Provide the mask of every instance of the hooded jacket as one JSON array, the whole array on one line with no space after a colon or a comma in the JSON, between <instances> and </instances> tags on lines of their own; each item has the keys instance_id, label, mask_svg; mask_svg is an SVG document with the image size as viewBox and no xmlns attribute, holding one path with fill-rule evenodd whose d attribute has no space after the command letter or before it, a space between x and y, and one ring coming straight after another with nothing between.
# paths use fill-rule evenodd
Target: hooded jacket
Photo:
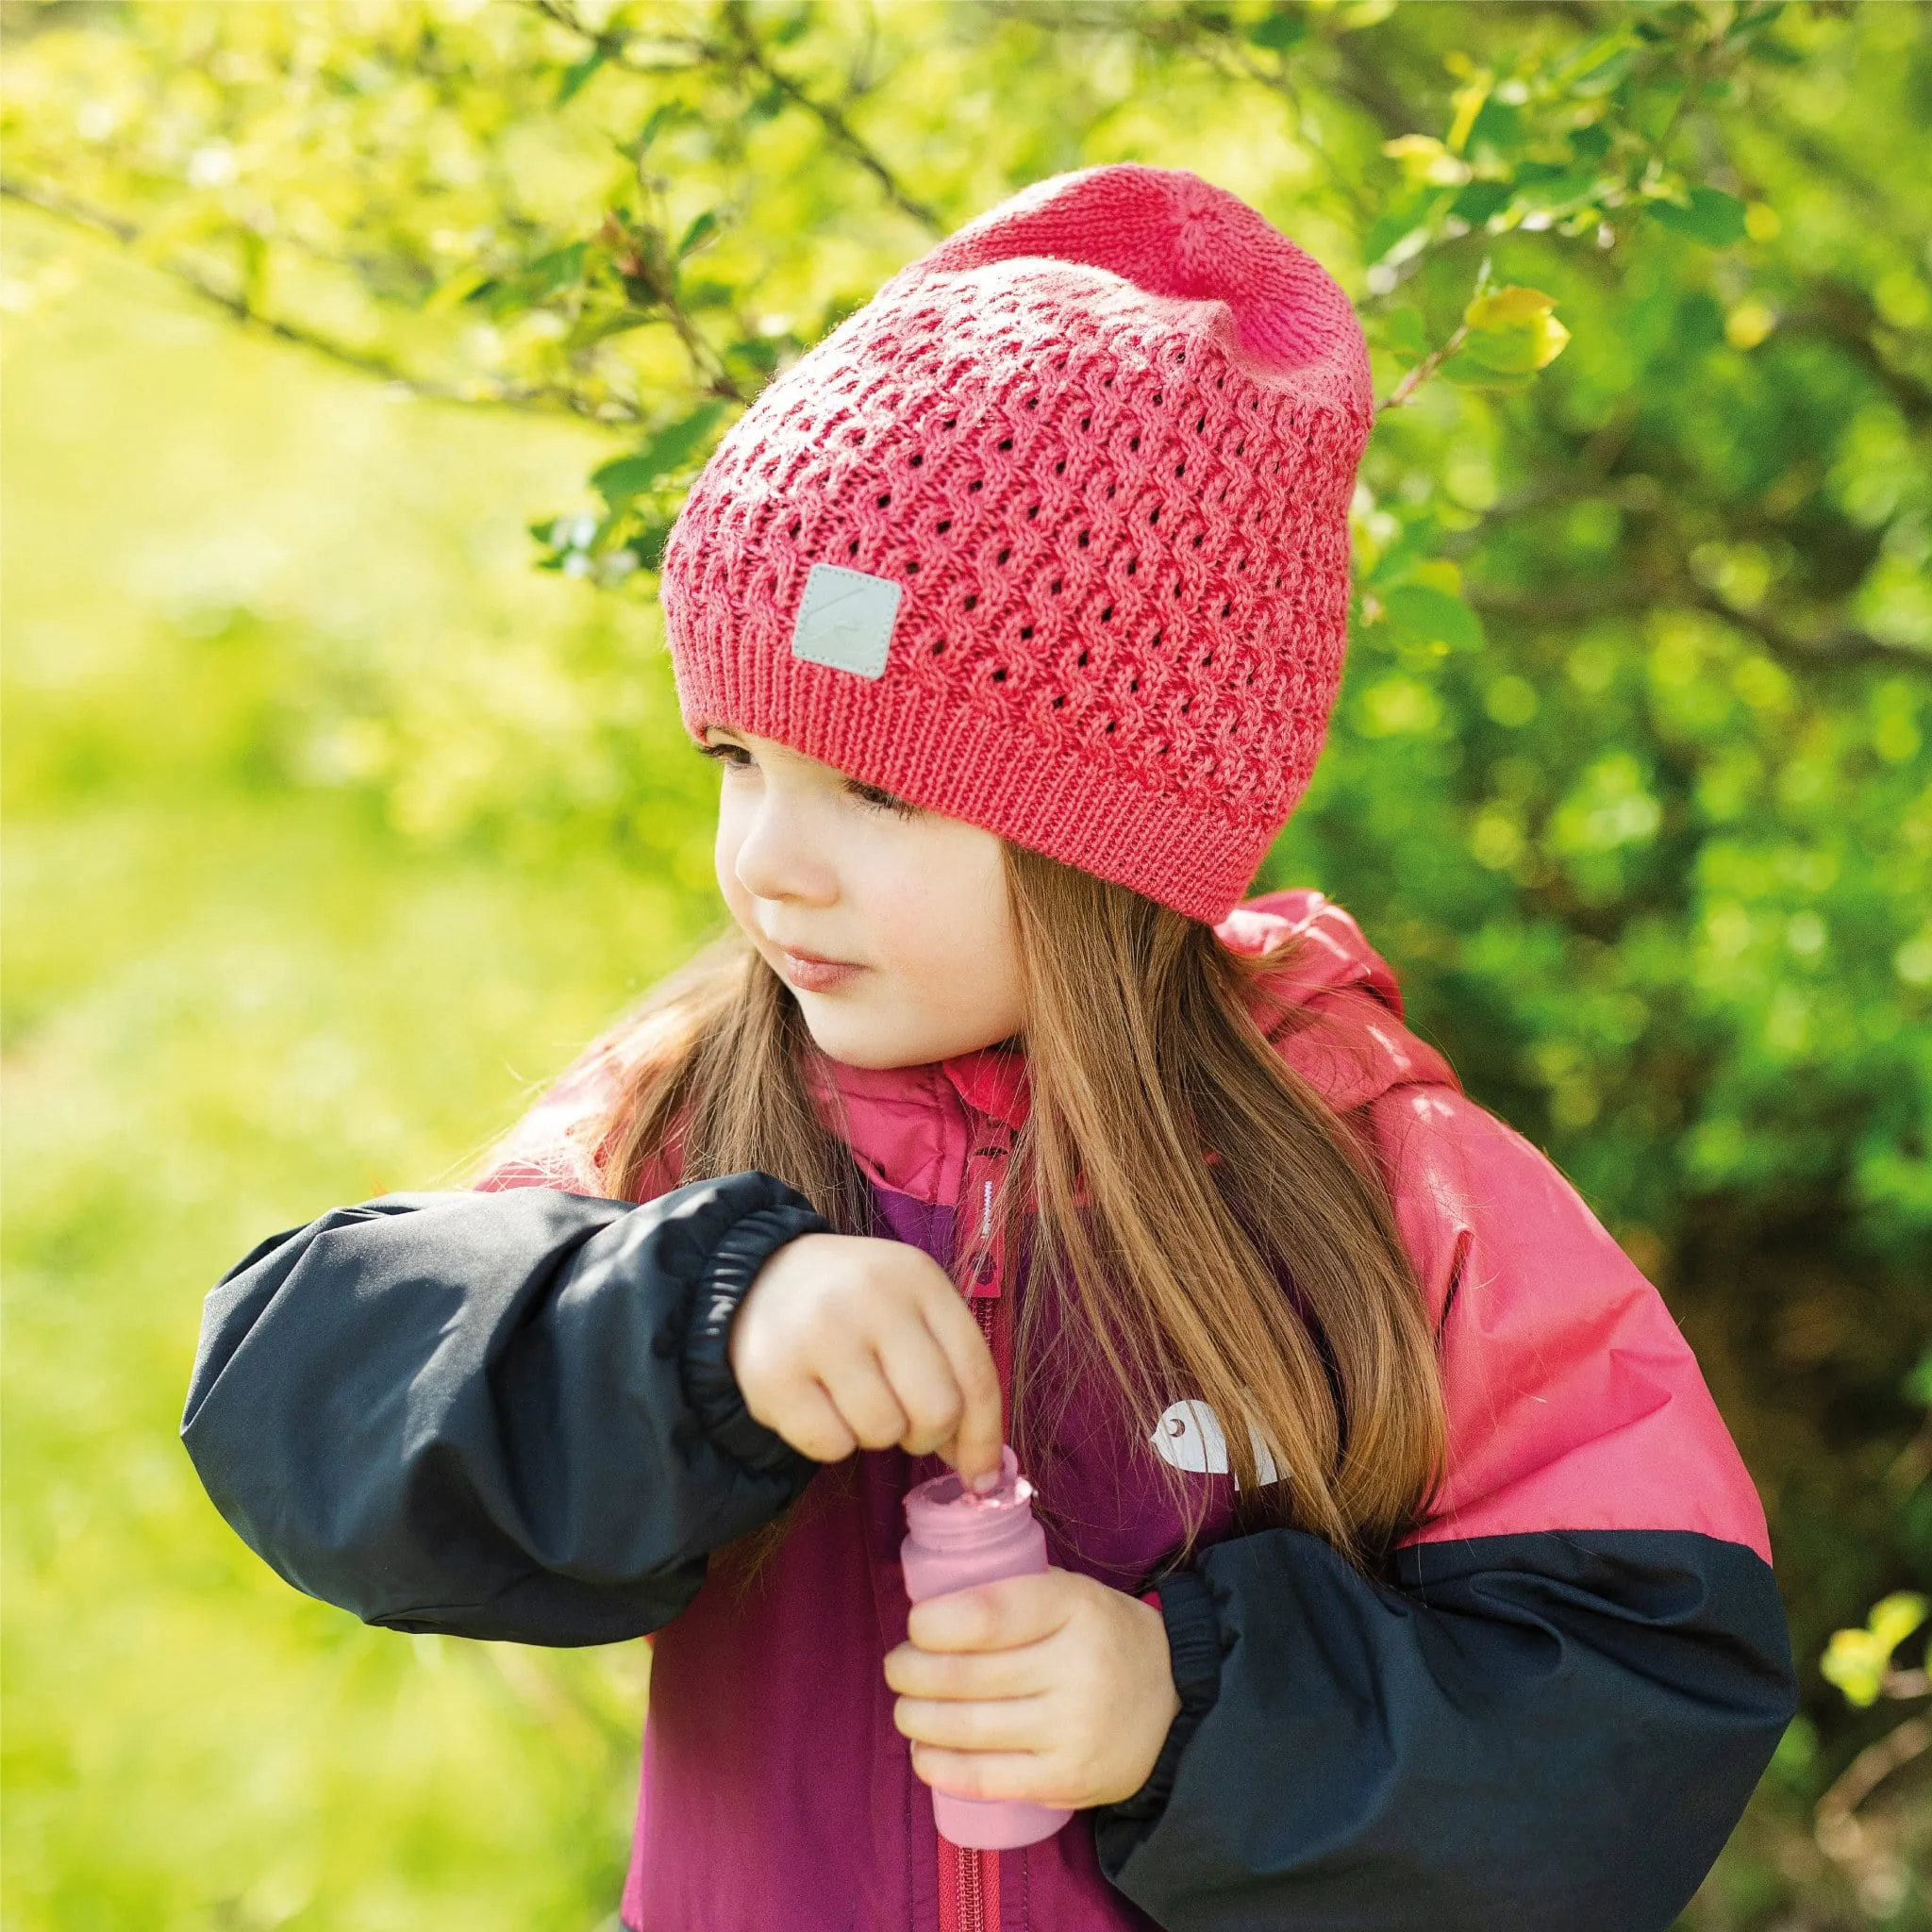
<instances>
[{"instance_id":1,"label":"hooded jacket","mask_svg":"<svg viewBox=\"0 0 1932 1932\"><path fill-rule=\"evenodd\" d=\"M639 1205L598 1198L580 1135L607 1105L625 1039L601 1041L532 1113L474 1192L385 1196L263 1242L210 1292L182 1432L212 1499L249 1543L293 1585L385 1626L562 1646L656 1636L638 1822L622 1920L636 1932L1233 1932L1240 1928L1663 1932L1714 1859L1795 1707L1792 1671L1761 1507L1686 1345L1660 1299L1542 1154L1461 1093L1445 1062L1403 1026L1395 979L1343 911L1311 891L1251 901L1218 929L1239 950L1284 949L1276 1050L1374 1142L1439 1336L1449 1423L1445 1480L1382 1574L1364 1577L1307 1533L1239 1533L1219 1421L1185 1389L1133 1430L1145 1453L1123 1458L1116 1394L1076 1384L1055 1424L1052 1560L1133 1592L1158 1591L1183 1707L1143 1789L1021 1852L959 1853L938 1837L881 1670L908 1622L898 1555L905 1492L941 1465L884 1450L821 1470L748 1415L724 1356L730 1314L772 1251L825 1223L789 1186L758 1172L675 1186ZM999 1247L991 1208L1027 1101L1023 1059L991 1048L928 1066L831 1073L880 1228L950 1264L974 1242L973 1294L1009 1389L1013 1305L1029 1284ZM797 1504L777 1553L749 1578L712 1553ZM1191 1558L1157 1457L1197 1484L1206 1521Z\"/></svg>"}]
</instances>

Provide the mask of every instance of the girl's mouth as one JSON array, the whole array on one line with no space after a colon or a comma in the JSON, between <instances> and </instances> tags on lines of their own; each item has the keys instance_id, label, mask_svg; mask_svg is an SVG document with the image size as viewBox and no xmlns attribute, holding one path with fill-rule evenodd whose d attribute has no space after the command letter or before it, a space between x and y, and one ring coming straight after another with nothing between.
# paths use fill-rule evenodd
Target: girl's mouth
<instances>
[{"instance_id":1,"label":"girl's mouth","mask_svg":"<svg viewBox=\"0 0 1932 1932\"><path fill-rule=\"evenodd\" d=\"M791 985L802 991L824 992L835 990L865 969L856 963L824 959L812 956L781 949L782 969L784 975Z\"/></svg>"}]
</instances>

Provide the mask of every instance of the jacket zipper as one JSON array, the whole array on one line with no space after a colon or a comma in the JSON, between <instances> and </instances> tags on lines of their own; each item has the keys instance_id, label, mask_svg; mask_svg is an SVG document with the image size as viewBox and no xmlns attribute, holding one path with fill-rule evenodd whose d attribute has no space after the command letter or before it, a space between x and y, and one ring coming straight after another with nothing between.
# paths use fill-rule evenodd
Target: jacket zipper
<instances>
[{"instance_id":1,"label":"jacket zipper","mask_svg":"<svg viewBox=\"0 0 1932 1932\"><path fill-rule=\"evenodd\" d=\"M1004 1324L1000 1318L1006 1298L1006 1257L993 1207L1010 1147L1010 1131L995 1122L973 1151L963 1200L977 1199L980 1210L974 1251L965 1289L999 1374L1002 1421L1010 1407L1010 1309ZM1000 1921L1000 1854L953 1846L942 1838L938 1839L941 1932L998 1932Z\"/></svg>"}]
</instances>

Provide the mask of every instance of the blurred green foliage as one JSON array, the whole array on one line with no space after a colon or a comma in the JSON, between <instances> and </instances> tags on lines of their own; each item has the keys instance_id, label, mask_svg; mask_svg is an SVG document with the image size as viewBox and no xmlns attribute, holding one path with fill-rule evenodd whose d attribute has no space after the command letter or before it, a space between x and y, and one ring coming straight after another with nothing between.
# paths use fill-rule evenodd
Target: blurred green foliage
<instances>
[{"instance_id":1,"label":"blurred green foliage","mask_svg":"<svg viewBox=\"0 0 1932 1932\"><path fill-rule=\"evenodd\" d=\"M1932 1344L1932 16L1913 6L1216 4L573 6L569 0L242 6L8 3L0 100L8 332L8 1921L37 1926L596 1923L610 1910L636 1666L373 1637L280 1590L215 1523L169 1440L202 1285L265 1230L379 1187L428 1183L507 1117L518 1094L711 923L707 784L680 747L651 573L682 489L745 398L931 239L1030 178L1109 158L1195 167L1309 245L1361 304L1385 407L1357 499L1357 622L1330 750L1263 880L1318 882L1359 915L1474 1092L1550 1150L1672 1301L1765 1493L1801 1657L1932 1571L1925 1358ZM1866 1624L1857 1712L1821 1679L1690 1925L1927 1925L1924 1766L1874 1769L1917 1680L1875 1653L1898 1617Z\"/></svg>"}]
</instances>

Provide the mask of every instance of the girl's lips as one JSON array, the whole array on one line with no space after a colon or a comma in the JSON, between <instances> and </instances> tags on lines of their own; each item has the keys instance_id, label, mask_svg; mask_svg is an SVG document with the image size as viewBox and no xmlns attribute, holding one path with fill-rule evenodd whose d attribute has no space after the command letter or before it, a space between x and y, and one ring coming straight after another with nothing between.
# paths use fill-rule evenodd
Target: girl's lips
<instances>
[{"instance_id":1,"label":"girl's lips","mask_svg":"<svg viewBox=\"0 0 1932 1932\"><path fill-rule=\"evenodd\" d=\"M865 969L855 963L825 960L787 951L781 951L784 976L798 990L824 992L836 989Z\"/></svg>"}]
</instances>

